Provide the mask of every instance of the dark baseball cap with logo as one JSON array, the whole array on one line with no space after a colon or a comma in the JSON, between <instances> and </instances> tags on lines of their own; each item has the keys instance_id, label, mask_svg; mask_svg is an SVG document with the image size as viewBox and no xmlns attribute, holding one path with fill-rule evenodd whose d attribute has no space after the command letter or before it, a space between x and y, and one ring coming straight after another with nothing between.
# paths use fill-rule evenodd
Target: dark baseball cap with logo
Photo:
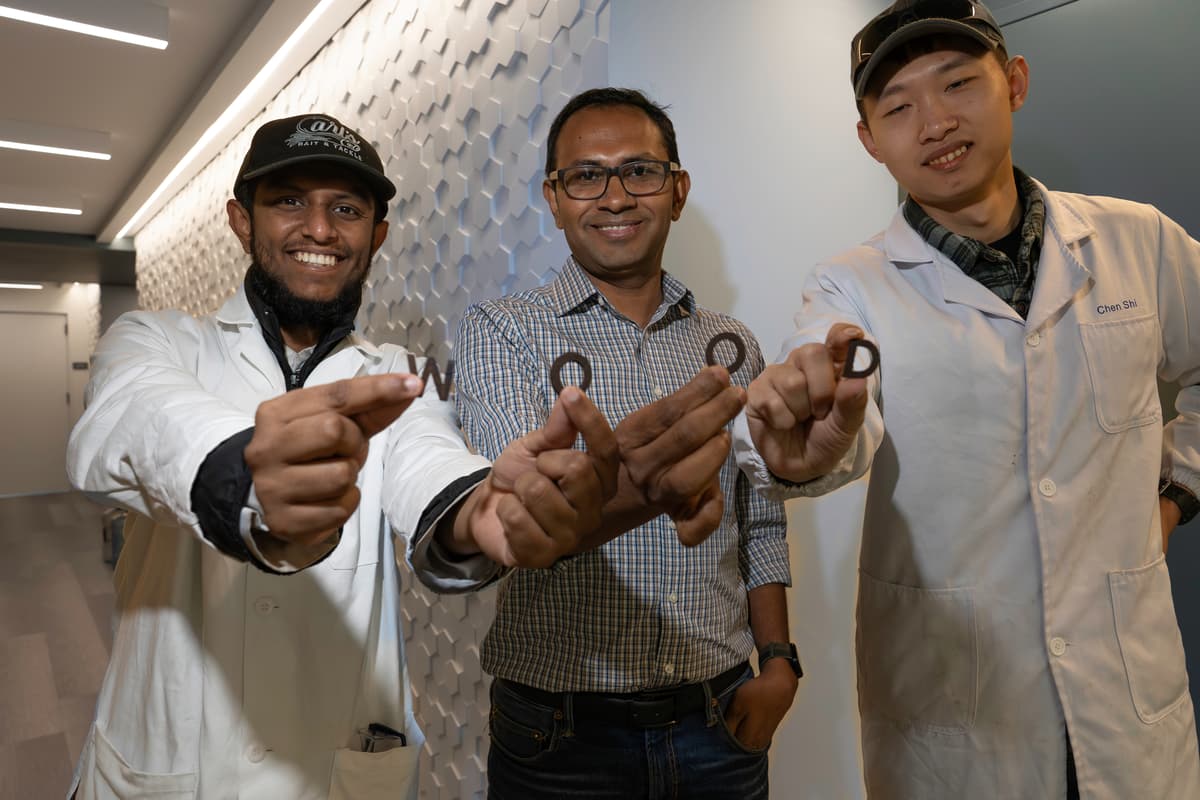
<instances>
[{"instance_id":1,"label":"dark baseball cap with logo","mask_svg":"<svg viewBox=\"0 0 1200 800\"><path fill-rule=\"evenodd\" d=\"M874 72L897 47L916 39L939 33L965 37L976 41L989 50L1005 45L999 25L990 12L982 3L971 0L898 0L869 22L854 37L851 44L851 78L856 100L862 100Z\"/></svg>"},{"instance_id":2,"label":"dark baseball cap with logo","mask_svg":"<svg viewBox=\"0 0 1200 800\"><path fill-rule=\"evenodd\" d=\"M379 154L360 134L330 116L315 113L268 121L255 132L234 184L235 193L245 182L286 167L318 161L344 166L365 182L381 205L395 196L396 186L386 177Z\"/></svg>"}]
</instances>

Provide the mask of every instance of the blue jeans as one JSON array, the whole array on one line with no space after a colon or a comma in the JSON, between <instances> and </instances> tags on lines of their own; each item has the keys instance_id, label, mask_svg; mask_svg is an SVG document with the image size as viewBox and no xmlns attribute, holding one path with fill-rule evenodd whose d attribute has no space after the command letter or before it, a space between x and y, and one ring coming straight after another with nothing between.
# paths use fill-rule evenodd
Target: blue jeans
<instances>
[{"instance_id":1,"label":"blue jeans","mask_svg":"<svg viewBox=\"0 0 1200 800\"><path fill-rule=\"evenodd\" d=\"M724 712L738 687L753 675L749 669L713 703L709 685L704 683L706 707L682 715L670 724L646 728L575 718L571 693L563 693L557 707L544 706L516 693L504 680L493 682L490 724L491 745L488 762L489 800L559 800L577 798L592 800L768 800L768 750L748 750L735 739L724 722Z\"/></svg>"}]
</instances>

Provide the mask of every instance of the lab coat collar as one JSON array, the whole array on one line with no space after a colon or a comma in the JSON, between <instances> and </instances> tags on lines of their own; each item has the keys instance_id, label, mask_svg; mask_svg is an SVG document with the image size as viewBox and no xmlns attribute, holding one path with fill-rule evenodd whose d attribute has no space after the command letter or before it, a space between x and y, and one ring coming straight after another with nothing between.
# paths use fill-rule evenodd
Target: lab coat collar
<instances>
[{"instance_id":1,"label":"lab coat collar","mask_svg":"<svg viewBox=\"0 0 1200 800\"><path fill-rule=\"evenodd\" d=\"M244 284L240 284L234 296L225 302L215 315L216 320L224 325L234 327L258 327L258 322L245 294ZM383 354L377 346L364 338L356 330L348 337L351 345L355 348L366 358L373 361L378 361L383 358Z\"/></svg>"},{"instance_id":2,"label":"lab coat collar","mask_svg":"<svg viewBox=\"0 0 1200 800\"><path fill-rule=\"evenodd\" d=\"M215 313L215 319L223 326L237 333L231 348L242 364L247 365L263 376L282 393L285 389L282 374L274 357L261 332L260 327L246 296L244 285L239 285L236 293ZM376 363L383 359L383 354L378 348L355 332L348 337L350 346L365 360ZM325 359L331 361L337 358L349 348L343 348L332 353Z\"/></svg>"},{"instance_id":3,"label":"lab coat collar","mask_svg":"<svg viewBox=\"0 0 1200 800\"><path fill-rule=\"evenodd\" d=\"M883 238L885 253L894 266L902 271L928 265L932 266L932 290L940 294L944 302L969 306L994 317L1009 319L1019 324L1024 323L1019 314L995 294L977 281L964 273L952 260L930 245L908 224L901 207L895 214Z\"/></svg>"},{"instance_id":4,"label":"lab coat collar","mask_svg":"<svg viewBox=\"0 0 1200 800\"><path fill-rule=\"evenodd\" d=\"M936 266L936 280L945 302L968 305L991 315L1023 323L1027 329L1035 329L1064 305L1091 280L1091 273L1075 255L1076 246L1095 232L1092 223L1070 203L1069 197L1049 192L1044 185L1034 180L1045 201L1046 211L1045 230L1032 303L1026 321L993 293L965 274L950 260L930 246L904 219L902 211L898 209L883 236L884 252L896 268L902 270L929 264Z\"/></svg>"},{"instance_id":5,"label":"lab coat collar","mask_svg":"<svg viewBox=\"0 0 1200 800\"><path fill-rule=\"evenodd\" d=\"M1029 330L1035 330L1067 304L1092 281L1092 273L1077 256L1080 243L1096 232L1090 221L1071 204L1069 195L1052 194L1042 184L1036 183L1046 202L1046 216L1045 231L1035 287L1026 326Z\"/></svg>"},{"instance_id":6,"label":"lab coat collar","mask_svg":"<svg viewBox=\"0 0 1200 800\"><path fill-rule=\"evenodd\" d=\"M905 221L902 206L897 209L889 226L884 232L883 243L888 259L898 268L933 263L935 250Z\"/></svg>"}]
</instances>

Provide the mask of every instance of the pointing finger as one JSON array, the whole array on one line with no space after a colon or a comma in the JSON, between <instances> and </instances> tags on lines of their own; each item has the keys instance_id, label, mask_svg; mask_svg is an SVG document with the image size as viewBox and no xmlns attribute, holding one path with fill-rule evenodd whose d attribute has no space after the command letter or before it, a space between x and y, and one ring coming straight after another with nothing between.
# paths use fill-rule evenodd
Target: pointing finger
<instances>
[{"instance_id":1,"label":"pointing finger","mask_svg":"<svg viewBox=\"0 0 1200 800\"><path fill-rule=\"evenodd\" d=\"M294 420L332 410L349 418L396 404L406 404L420 395L423 383L416 376L394 373L351 378L317 386L298 389L261 404L259 410L260 418L266 411L268 423L285 424ZM382 429L377 423L381 420L368 417L369 425L363 432L369 436Z\"/></svg>"}]
</instances>

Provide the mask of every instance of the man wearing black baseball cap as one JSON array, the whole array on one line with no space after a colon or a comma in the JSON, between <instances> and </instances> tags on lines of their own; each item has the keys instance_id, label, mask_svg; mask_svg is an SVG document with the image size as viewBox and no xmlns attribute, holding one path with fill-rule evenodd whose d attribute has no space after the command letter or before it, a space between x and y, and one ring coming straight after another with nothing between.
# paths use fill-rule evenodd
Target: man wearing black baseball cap
<instances>
[{"instance_id":1,"label":"man wearing black baseball cap","mask_svg":"<svg viewBox=\"0 0 1200 800\"><path fill-rule=\"evenodd\" d=\"M371 345L352 331L371 257L387 235L386 202L396 193L374 149L358 133L326 115L312 114L265 123L254 136L227 206L230 225L251 260L243 287L212 316L196 319L177 312L136 312L120 318L97 345L87 410L71 435L67 468L74 484L95 499L130 510L117 577L117 611L112 656L72 789L81 798L173 797L290 799L416 797L416 762L423 739L411 712L403 651L394 532L407 538L409 555L422 578L554 563L596 527L602 504L616 491L616 440L603 416L578 389L566 389L546 426L515 443L492 463L468 451L455 425L453 407L409 372L409 355L402 347ZM582 433L588 452L571 449Z\"/></svg>"},{"instance_id":2,"label":"man wearing black baseball cap","mask_svg":"<svg viewBox=\"0 0 1200 800\"><path fill-rule=\"evenodd\" d=\"M770 496L820 495L871 470L860 560L857 651L866 788L873 799L1200 798L1200 764L1184 657L1163 553L1173 527L1197 512L1200 471L1200 244L1155 208L1119 200L1052 191L1012 166L1012 116L1025 102L1030 70L1024 58L1008 56L1000 27L982 4L968 0L900 0L869 22L852 42L851 81L861 115L857 131L866 151L886 167L909 195L886 231L814 269L783 362L769 367L749 389L742 466ZM869 378L842 377L848 338L877 341L882 368ZM1163 427L1156 380L1181 383L1178 418Z\"/></svg>"}]
</instances>

